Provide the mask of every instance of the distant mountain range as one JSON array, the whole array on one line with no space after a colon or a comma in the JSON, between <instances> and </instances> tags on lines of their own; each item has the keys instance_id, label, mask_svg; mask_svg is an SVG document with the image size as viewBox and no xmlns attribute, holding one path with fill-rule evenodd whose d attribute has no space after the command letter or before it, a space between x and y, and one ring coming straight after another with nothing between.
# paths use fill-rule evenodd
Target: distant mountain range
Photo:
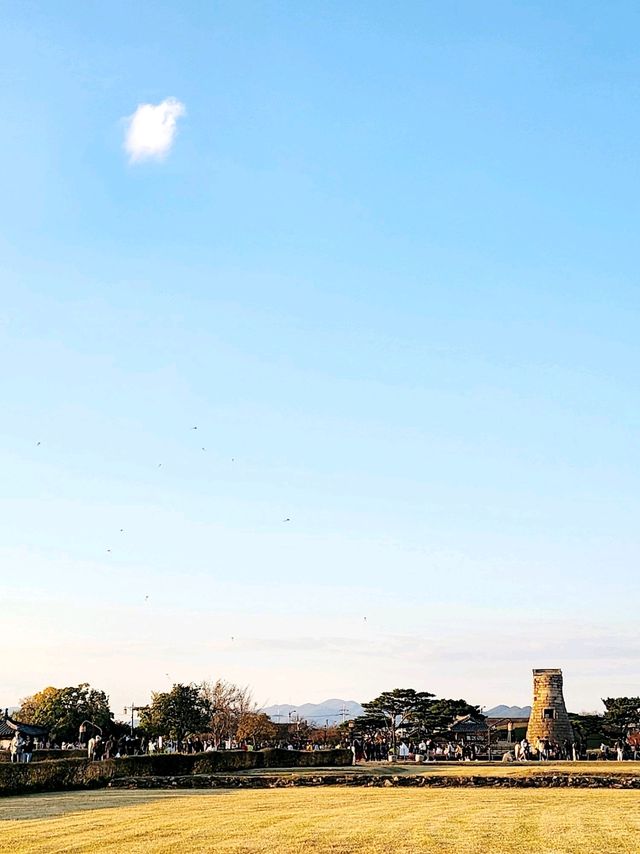
<instances>
[{"instance_id":1,"label":"distant mountain range","mask_svg":"<svg viewBox=\"0 0 640 854\"><path fill-rule=\"evenodd\" d=\"M364 711L361 704L353 700L344 700L337 698L332 698L317 704L309 703L298 705L284 704L267 706L263 710L275 723L285 723L299 719L307 720L310 724L321 727L328 721L329 726L363 715ZM531 711L531 706L509 706L502 704L483 712L487 717L498 718L529 718Z\"/></svg>"},{"instance_id":2,"label":"distant mountain range","mask_svg":"<svg viewBox=\"0 0 640 854\"><path fill-rule=\"evenodd\" d=\"M499 705L484 712L487 717L498 718L529 718L531 713L531 706L524 706L526 707L513 706Z\"/></svg>"},{"instance_id":3,"label":"distant mountain range","mask_svg":"<svg viewBox=\"0 0 640 854\"><path fill-rule=\"evenodd\" d=\"M337 698L332 698L317 704L305 703L297 706L288 704L272 705L262 709L275 723L286 723L297 719L306 720L311 724L321 728L327 721L330 726L362 715L364 710L359 702L352 700L344 700Z\"/></svg>"}]
</instances>

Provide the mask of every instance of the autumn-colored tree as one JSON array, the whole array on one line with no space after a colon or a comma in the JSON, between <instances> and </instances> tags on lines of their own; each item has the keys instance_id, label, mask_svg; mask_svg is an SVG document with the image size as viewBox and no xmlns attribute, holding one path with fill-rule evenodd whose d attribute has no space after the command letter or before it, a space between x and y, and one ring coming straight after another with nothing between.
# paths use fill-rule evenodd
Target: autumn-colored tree
<instances>
[{"instance_id":1,"label":"autumn-colored tree","mask_svg":"<svg viewBox=\"0 0 640 854\"><path fill-rule=\"evenodd\" d=\"M212 734L216 750L224 739L243 739L238 733L243 724L245 716L253 714L257 711L257 706L248 687L241 687L221 679L214 682L203 682L200 688L202 696L206 701L210 710L210 715L206 730Z\"/></svg>"},{"instance_id":2,"label":"autumn-colored tree","mask_svg":"<svg viewBox=\"0 0 640 854\"><path fill-rule=\"evenodd\" d=\"M47 727L53 741L76 741L79 737L79 727L85 721L89 721L103 730L108 730L112 721L113 715L109 707L109 699L105 692L90 687L88 683L82 683L75 687L56 688L50 686L35 694L22 700L20 708L14 717L21 721Z\"/></svg>"},{"instance_id":3,"label":"autumn-colored tree","mask_svg":"<svg viewBox=\"0 0 640 854\"><path fill-rule=\"evenodd\" d=\"M259 712L247 712L242 717L238 725L236 732L236 738L241 742L249 742L256 747L271 743L275 740L278 734L278 728L265 713Z\"/></svg>"},{"instance_id":4,"label":"autumn-colored tree","mask_svg":"<svg viewBox=\"0 0 640 854\"><path fill-rule=\"evenodd\" d=\"M316 744L324 746L337 744L348 737L348 725L343 732L338 726L331 725L321 726L323 727L316 726L312 728L309 734L309 740L312 744Z\"/></svg>"}]
</instances>

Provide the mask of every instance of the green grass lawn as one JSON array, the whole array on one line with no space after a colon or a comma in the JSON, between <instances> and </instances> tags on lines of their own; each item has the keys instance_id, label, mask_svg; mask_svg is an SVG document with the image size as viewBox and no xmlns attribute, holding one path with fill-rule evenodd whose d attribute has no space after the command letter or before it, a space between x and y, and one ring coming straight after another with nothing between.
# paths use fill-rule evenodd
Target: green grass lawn
<instances>
[{"instance_id":1,"label":"green grass lawn","mask_svg":"<svg viewBox=\"0 0 640 854\"><path fill-rule=\"evenodd\" d=\"M155 792L106 790L10 798L0 801L0 851L15 854L43 852L95 852L101 854L140 854L144 852L223 852L227 854L361 854L531 854L636 854L640 848L639 792L613 790L321 789Z\"/></svg>"}]
</instances>

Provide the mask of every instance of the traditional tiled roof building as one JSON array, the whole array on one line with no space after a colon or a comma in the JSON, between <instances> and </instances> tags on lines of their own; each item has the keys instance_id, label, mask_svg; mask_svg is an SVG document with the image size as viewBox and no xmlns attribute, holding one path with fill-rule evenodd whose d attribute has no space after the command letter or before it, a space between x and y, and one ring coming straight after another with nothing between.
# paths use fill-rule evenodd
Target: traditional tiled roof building
<instances>
[{"instance_id":1,"label":"traditional tiled roof building","mask_svg":"<svg viewBox=\"0 0 640 854\"><path fill-rule=\"evenodd\" d=\"M5 710L4 716L0 718L0 748L8 749L12 740L17 732L21 733L24 737L30 737L40 741L46 739L49 733L48 728L23 723L15 720L8 715L8 710Z\"/></svg>"},{"instance_id":2,"label":"traditional tiled roof building","mask_svg":"<svg viewBox=\"0 0 640 854\"><path fill-rule=\"evenodd\" d=\"M455 741L482 743L487 743L488 726L485 720L477 718L472 715L465 715L467 716L458 717L451 726L449 732Z\"/></svg>"}]
</instances>

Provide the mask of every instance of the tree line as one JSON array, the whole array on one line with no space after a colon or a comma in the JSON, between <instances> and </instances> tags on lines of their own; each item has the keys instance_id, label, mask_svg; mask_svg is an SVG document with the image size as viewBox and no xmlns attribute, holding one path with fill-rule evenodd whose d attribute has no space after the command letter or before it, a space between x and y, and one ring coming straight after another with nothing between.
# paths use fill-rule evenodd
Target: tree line
<instances>
[{"instance_id":1,"label":"tree line","mask_svg":"<svg viewBox=\"0 0 640 854\"><path fill-rule=\"evenodd\" d=\"M197 684L176 684L167 692L152 692L150 704L140 710L138 729L147 739L162 735L182 742L187 735L207 733L217 750L224 742L249 743L258 746L273 743L282 731L257 705L249 688L218 679ZM382 733L395 750L398 732L409 729L423 736L446 732L458 717L469 715L478 720L485 718L480 707L463 700L438 698L433 693L406 688L399 688L384 692L363 705L364 714L345 725L342 733L332 728L331 735L334 740L348 735L362 737L376 733ZM53 742L78 742L81 726L87 722L109 734L121 734L127 731L128 725L115 719L105 692L82 682L79 686L62 688L48 687L23 700L15 716L17 720L46 727ZM631 728L640 726L640 697L603 698L605 712L601 715L570 715L575 731L585 741L595 738L625 738ZM327 741L327 728L316 729L303 720L294 725L298 740Z\"/></svg>"},{"instance_id":2,"label":"tree line","mask_svg":"<svg viewBox=\"0 0 640 854\"><path fill-rule=\"evenodd\" d=\"M220 679L214 682L206 681L199 684L176 684L168 692L152 692L150 705L141 708L137 731L149 739L161 735L181 742L189 734L208 733L217 749L224 740L240 742L267 743L277 736L277 727L258 707L249 689ZM80 740L81 726L88 724L106 734L120 735L128 731L129 724L115 720L106 692L91 687L87 682L77 686L61 688L48 687L23 700L14 718L19 721L48 728L53 743L75 743Z\"/></svg>"}]
</instances>

